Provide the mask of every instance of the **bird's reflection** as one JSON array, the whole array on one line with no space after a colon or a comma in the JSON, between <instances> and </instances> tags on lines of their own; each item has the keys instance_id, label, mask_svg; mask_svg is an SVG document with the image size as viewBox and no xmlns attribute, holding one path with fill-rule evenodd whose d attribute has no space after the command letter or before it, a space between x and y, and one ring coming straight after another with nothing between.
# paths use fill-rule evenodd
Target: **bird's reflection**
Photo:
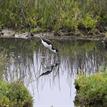
<instances>
[{"instance_id":1,"label":"bird's reflection","mask_svg":"<svg viewBox=\"0 0 107 107\"><path fill-rule=\"evenodd\" d=\"M55 71L58 72L59 70L60 62L60 58L58 54L54 54L54 57L52 61L52 58L48 58L47 57L42 59L41 61L41 65L43 69L41 70L43 70L41 74L40 74L38 78L40 78L42 76L48 75L53 72L55 73ZM47 58L48 59L48 63L47 60ZM46 61L47 63L45 63ZM50 62L51 62L51 63L50 64Z\"/></svg>"},{"instance_id":2,"label":"bird's reflection","mask_svg":"<svg viewBox=\"0 0 107 107\"><path fill-rule=\"evenodd\" d=\"M50 74L52 71L54 66L50 66L51 68L52 69L48 70L47 71L42 73L39 77Z\"/></svg>"}]
</instances>

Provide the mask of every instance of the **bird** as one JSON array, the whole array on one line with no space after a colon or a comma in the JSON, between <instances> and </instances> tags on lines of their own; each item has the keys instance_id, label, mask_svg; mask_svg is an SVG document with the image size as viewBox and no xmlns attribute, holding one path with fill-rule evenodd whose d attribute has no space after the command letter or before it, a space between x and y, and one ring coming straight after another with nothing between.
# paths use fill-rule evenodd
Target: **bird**
<instances>
[{"instance_id":1,"label":"bird","mask_svg":"<svg viewBox=\"0 0 107 107\"><path fill-rule=\"evenodd\" d=\"M57 53L58 51L59 50L55 49L51 42L51 41L48 40L40 37L41 41L43 45L43 46L47 48L54 53Z\"/></svg>"}]
</instances>

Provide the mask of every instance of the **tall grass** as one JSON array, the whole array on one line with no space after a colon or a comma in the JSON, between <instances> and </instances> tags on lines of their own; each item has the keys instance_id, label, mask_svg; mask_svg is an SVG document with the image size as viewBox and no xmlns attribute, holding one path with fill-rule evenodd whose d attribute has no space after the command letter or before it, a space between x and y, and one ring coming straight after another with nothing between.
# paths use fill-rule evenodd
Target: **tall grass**
<instances>
[{"instance_id":1,"label":"tall grass","mask_svg":"<svg viewBox=\"0 0 107 107\"><path fill-rule=\"evenodd\" d=\"M83 26L86 28L95 28L98 23L102 22L106 23L107 21L107 13L106 15L107 9L107 1L105 0L1 0L0 3L0 26L12 27L17 28L26 28L30 27L34 28L38 26L43 29L60 30L58 29L65 28L74 29L78 29L78 27L82 25Z\"/></svg>"}]
</instances>

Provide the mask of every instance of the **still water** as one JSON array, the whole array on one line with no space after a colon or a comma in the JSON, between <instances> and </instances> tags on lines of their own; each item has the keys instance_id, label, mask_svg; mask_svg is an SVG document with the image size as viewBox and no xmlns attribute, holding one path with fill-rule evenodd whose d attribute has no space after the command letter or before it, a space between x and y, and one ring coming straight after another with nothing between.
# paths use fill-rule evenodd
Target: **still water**
<instances>
[{"instance_id":1,"label":"still water","mask_svg":"<svg viewBox=\"0 0 107 107\"><path fill-rule=\"evenodd\" d=\"M0 52L4 54L3 55L7 57L7 61L5 65L5 71L2 75L5 80L10 82L18 80L22 80L30 92L33 97L33 107L75 107L74 103L76 92L74 83L76 78L77 74L82 73L86 75L87 74L92 74L96 72L102 71L106 69L107 61L107 52L104 46L101 42L92 42L86 41L88 42L78 41L52 41L55 47L59 50L58 54L55 54L51 52L47 49L41 44L40 40L31 40L11 39L1 39L0 42Z\"/></svg>"}]
</instances>

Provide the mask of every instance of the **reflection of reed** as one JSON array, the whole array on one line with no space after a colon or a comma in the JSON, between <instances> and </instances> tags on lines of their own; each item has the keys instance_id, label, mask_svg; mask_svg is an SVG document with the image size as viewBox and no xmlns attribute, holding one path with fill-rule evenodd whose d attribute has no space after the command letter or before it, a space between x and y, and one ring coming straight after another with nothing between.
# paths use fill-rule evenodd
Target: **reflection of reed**
<instances>
[{"instance_id":1,"label":"reflection of reed","mask_svg":"<svg viewBox=\"0 0 107 107\"><path fill-rule=\"evenodd\" d=\"M7 67L4 77L7 81L11 81L20 80L24 81L29 80L29 83L35 80L37 80L37 79L41 74L43 75L41 76L46 75L50 74L50 73L55 71L55 73L57 73L59 69L60 62L57 61L59 61L59 57L57 55L53 54L52 55L48 52L50 51L46 51L46 55L45 58L42 58L43 55L42 54L41 50L37 51L39 52L34 52L34 56L30 56L22 55L25 53L20 53L14 54L14 52L10 53L9 60L7 64ZM45 73L43 74L41 73Z\"/></svg>"},{"instance_id":2,"label":"reflection of reed","mask_svg":"<svg viewBox=\"0 0 107 107\"><path fill-rule=\"evenodd\" d=\"M5 65L7 61L7 56L5 55L5 51L4 50L0 50L0 80L4 79L3 78L2 74L3 75L4 74L5 66Z\"/></svg>"},{"instance_id":3,"label":"reflection of reed","mask_svg":"<svg viewBox=\"0 0 107 107\"><path fill-rule=\"evenodd\" d=\"M89 74L99 71L101 66L104 65L102 66L106 66L105 63L106 60L104 58L102 53L99 53L99 51L95 49L94 50L90 52L86 52L85 50L80 51L78 54L78 52L74 52L76 53L74 54L73 55L68 57L64 59L66 64L64 65L67 65L66 69L68 66L69 71L69 75L71 72L71 74L80 73L88 74L87 73Z\"/></svg>"},{"instance_id":4,"label":"reflection of reed","mask_svg":"<svg viewBox=\"0 0 107 107\"><path fill-rule=\"evenodd\" d=\"M99 69L102 65L106 66L107 64L105 58L105 56L96 48L94 48L90 51L86 51L86 49L84 48L80 49L78 48L73 50L72 54L68 53L70 54L62 55L60 52L60 55L54 54L49 51L41 47L37 49L39 50L30 53L24 53L24 48L23 51L19 51L18 53L18 49L15 53L14 51L10 52L8 56L9 58L8 64L7 65L7 69L4 76L6 80L10 81L19 80L28 81L29 79L29 83L36 80L37 82L38 77L41 77L49 75L53 75L53 81L56 77L60 78L59 76L59 72L60 70L62 74L66 71L70 76L81 72L84 73L93 73L99 70ZM69 46L67 50L69 50L70 47ZM71 51L66 51L69 52ZM65 47L61 47L63 48ZM26 52L26 48L25 51ZM61 49L63 50L65 49Z\"/></svg>"}]
</instances>

